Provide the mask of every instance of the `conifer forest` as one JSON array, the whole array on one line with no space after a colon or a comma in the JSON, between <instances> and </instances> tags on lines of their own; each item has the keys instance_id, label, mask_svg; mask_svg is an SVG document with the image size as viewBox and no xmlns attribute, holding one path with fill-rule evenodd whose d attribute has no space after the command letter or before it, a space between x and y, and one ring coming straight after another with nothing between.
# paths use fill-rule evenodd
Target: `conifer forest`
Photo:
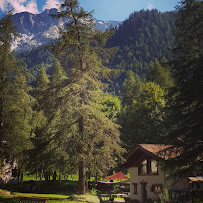
<instances>
[{"instance_id":1,"label":"conifer forest","mask_svg":"<svg viewBox=\"0 0 203 203\"><path fill-rule=\"evenodd\" d=\"M62 176L73 174L77 176L76 193L83 195L87 192L86 183L93 176L96 180L121 170L128 154L139 144L163 144L172 146L179 150L180 155L163 162L163 167L170 171L170 177L203 176L203 166L203 24L203 2L196 0L181 1L177 6L176 10L167 12L160 12L156 9L136 11L118 26L110 28L103 32L96 29L92 12L87 12L82 8L77 0L63 0L57 13L52 15L53 19L67 18L65 26L59 29L60 37L45 44L23 52L12 52L11 47L11 42L19 35L12 21L12 9L8 9L4 16L0 17L0 167L4 167L5 161L17 163L17 175L21 184L25 173L34 174L37 181L46 180L55 179L58 174Z\"/></svg>"}]
</instances>

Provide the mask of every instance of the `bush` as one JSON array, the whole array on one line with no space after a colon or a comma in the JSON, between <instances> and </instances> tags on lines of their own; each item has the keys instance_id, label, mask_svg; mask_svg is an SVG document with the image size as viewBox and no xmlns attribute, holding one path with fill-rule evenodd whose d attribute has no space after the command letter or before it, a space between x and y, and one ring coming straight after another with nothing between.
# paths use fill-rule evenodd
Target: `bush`
<instances>
[{"instance_id":1,"label":"bush","mask_svg":"<svg viewBox=\"0 0 203 203\"><path fill-rule=\"evenodd\" d=\"M160 196L158 201L155 201L155 203L168 203L168 191L166 188Z\"/></svg>"},{"instance_id":2,"label":"bush","mask_svg":"<svg viewBox=\"0 0 203 203\"><path fill-rule=\"evenodd\" d=\"M97 190L93 188L92 187L92 191L91 189L88 193L93 196L97 196Z\"/></svg>"},{"instance_id":3,"label":"bush","mask_svg":"<svg viewBox=\"0 0 203 203\"><path fill-rule=\"evenodd\" d=\"M79 202L83 202L94 203L99 203L100 201L98 197L97 196L89 195L72 195L68 198L71 200Z\"/></svg>"}]
</instances>

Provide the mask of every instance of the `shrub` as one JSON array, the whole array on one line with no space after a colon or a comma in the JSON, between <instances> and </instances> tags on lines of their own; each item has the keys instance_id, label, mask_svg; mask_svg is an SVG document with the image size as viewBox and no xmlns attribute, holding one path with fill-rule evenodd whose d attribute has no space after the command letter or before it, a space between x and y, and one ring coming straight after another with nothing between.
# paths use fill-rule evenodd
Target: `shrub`
<instances>
[{"instance_id":1,"label":"shrub","mask_svg":"<svg viewBox=\"0 0 203 203\"><path fill-rule=\"evenodd\" d=\"M73 195L69 197L69 199L74 201L81 202L95 203L99 203L100 201L98 197L97 196L89 195Z\"/></svg>"},{"instance_id":2,"label":"shrub","mask_svg":"<svg viewBox=\"0 0 203 203\"><path fill-rule=\"evenodd\" d=\"M168 203L168 191L166 188L160 196L158 201L153 201L156 203Z\"/></svg>"}]
</instances>

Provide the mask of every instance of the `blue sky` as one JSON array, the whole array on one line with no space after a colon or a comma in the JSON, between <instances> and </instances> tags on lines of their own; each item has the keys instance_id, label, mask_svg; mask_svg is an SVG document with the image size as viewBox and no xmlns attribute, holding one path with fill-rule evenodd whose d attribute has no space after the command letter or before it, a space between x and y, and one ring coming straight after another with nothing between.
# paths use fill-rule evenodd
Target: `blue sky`
<instances>
[{"instance_id":1,"label":"blue sky","mask_svg":"<svg viewBox=\"0 0 203 203\"><path fill-rule=\"evenodd\" d=\"M174 10L176 5L177 5L178 0L79 0L81 6L87 11L95 10L94 11L94 17L99 20L115 20L122 21L128 18L131 13L135 11L138 11L142 9L151 9L155 8L162 12L165 11L169 11ZM2 14L2 11L5 10L7 3L10 3L14 8L16 13L27 11L28 12L35 13L39 13L43 11L43 10L47 8L49 9L54 7L58 7L56 6L59 1L60 0L0 0L0 14Z\"/></svg>"},{"instance_id":2,"label":"blue sky","mask_svg":"<svg viewBox=\"0 0 203 203\"><path fill-rule=\"evenodd\" d=\"M141 10L142 9L151 9L156 8L161 11L166 11L175 10L175 6L177 5L178 0L81 0L81 6L85 8L87 10L94 10L94 16L99 20L120 20L120 21L124 20L129 17L129 16L132 12Z\"/></svg>"}]
</instances>

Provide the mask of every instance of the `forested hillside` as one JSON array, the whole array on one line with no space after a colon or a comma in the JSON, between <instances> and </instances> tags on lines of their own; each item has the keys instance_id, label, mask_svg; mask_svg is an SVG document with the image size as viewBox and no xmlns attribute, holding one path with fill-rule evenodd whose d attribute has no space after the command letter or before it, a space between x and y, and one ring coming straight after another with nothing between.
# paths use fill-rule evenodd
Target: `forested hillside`
<instances>
[{"instance_id":1,"label":"forested hillside","mask_svg":"<svg viewBox=\"0 0 203 203\"><path fill-rule=\"evenodd\" d=\"M176 12L168 12L162 13L156 10L146 11L142 10L138 12L135 12L128 17L130 18L126 20L116 28L114 34L108 43L108 47L118 46L119 50L113 59L107 65L107 66L121 70L122 70L121 75L117 80L120 88L125 78L125 73L127 70L131 70L135 73L144 78L147 72L149 62L156 58L160 60L165 56L169 60L172 47L174 47L175 41L173 34ZM34 49L20 54L20 57L24 59L28 66L34 76L34 81L38 71L38 65L43 62L48 66L52 63L51 59L52 55L49 49L48 49L46 45Z\"/></svg>"},{"instance_id":2,"label":"forested hillside","mask_svg":"<svg viewBox=\"0 0 203 203\"><path fill-rule=\"evenodd\" d=\"M54 60L53 55L49 47L52 43L53 46L54 42L52 41L47 44L38 47L34 47L32 50L25 51L23 52L18 54L19 58L20 58L27 64L27 68L28 68L31 74L31 77L29 78L29 82L33 83L35 81L40 69L40 64L44 63L47 69L46 69L48 74L50 75L52 71L53 62Z\"/></svg>"},{"instance_id":3,"label":"forested hillside","mask_svg":"<svg viewBox=\"0 0 203 203\"><path fill-rule=\"evenodd\" d=\"M120 69L124 71L131 70L143 78L145 78L147 73L148 67L149 62L156 58L160 60L164 57L170 60L171 54L171 50L175 44L175 39L173 34L176 15L177 15L175 11L162 13L155 9L150 11L149 10L143 11L135 12L129 16L129 19L125 20L116 30L114 35L109 43L109 46L119 46L119 50L116 55L114 59L109 63L112 68ZM124 80L121 78L121 82Z\"/></svg>"}]
</instances>

